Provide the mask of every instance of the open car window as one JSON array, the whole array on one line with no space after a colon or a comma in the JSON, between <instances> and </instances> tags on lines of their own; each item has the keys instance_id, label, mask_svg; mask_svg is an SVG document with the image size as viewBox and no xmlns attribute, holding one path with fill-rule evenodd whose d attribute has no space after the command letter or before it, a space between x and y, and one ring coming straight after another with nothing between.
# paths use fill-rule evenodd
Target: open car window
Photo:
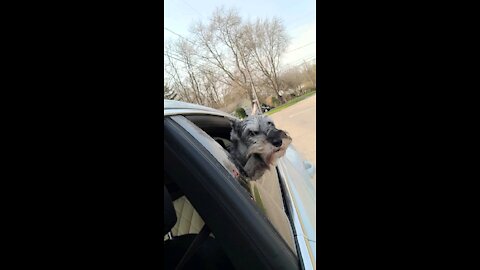
<instances>
[{"instance_id":1,"label":"open car window","mask_svg":"<svg viewBox=\"0 0 480 270\"><path fill-rule=\"evenodd\" d=\"M256 181L250 181L248 188L251 196L260 210L267 218L274 228L287 244L292 251L296 254L296 250L292 228L288 217L285 210L277 169L272 167L271 170L266 171L262 177ZM229 143L230 131L231 130L229 120L223 117L206 115L190 115L192 116L178 117L175 119L179 123L197 139L223 166L227 170L233 175L235 179L239 180L237 169L230 159L230 155L225 148Z\"/></svg>"},{"instance_id":2,"label":"open car window","mask_svg":"<svg viewBox=\"0 0 480 270\"><path fill-rule=\"evenodd\" d=\"M227 151L216 141L208 134L202 129L193 123L185 117L181 116L172 116L171 118L176 122L182 126L188 132L210 152L219 162L234 178L238 179L238 171L235 166L231 160L229 155Z\"/></svg>"}]
</instances>

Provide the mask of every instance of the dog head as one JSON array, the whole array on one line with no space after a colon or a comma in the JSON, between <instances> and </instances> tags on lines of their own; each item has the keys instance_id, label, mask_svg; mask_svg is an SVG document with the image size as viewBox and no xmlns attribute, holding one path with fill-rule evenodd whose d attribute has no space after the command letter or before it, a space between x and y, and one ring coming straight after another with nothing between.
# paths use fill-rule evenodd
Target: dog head
<instances>
[{"instance_id":1,"label":"dog head","mask_svg":"<svg viewBox=\"0 0 480 270\"><path fill-rule=\"evenodd\" d=\"M242 121L232 120L231 123L232 128L231 135L231 140L236 149L235 149L237 156L240 155L240 160L243 166L252 156L257 155L267 166L274 165L278 158L282 157L292 140L290 136L284 131L276 128L272 120L268 116L260 115L252 115Z\"/></svg>"}]
</instances>

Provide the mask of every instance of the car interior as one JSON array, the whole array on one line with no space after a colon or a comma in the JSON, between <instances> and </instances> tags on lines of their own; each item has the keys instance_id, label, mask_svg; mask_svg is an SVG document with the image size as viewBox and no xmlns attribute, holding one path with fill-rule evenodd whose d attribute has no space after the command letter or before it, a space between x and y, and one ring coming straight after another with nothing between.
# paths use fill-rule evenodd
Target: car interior
<instances>
[{"instance_id":1,"label":"car interior","mask_svg":"<svg viewBox=\"0 0 480 270\"><path fill-rule=\"evenodd\" d=\"M178 186L171 178L164 174L164 239L165 269L234 269L231 263L216 241L213 233L208 233L208 229L204 221ZM224 117L217 117L198 115L190 115L185 117L195 124L209 135L227 151L230 143L229 139L231 129L229 120ZM187 250L194 254L187 254Z\"/></svg>"},{"instance_id":2,"label":"car interior","mask_svg":"<svg viewBox=\"0 0 480 270\"><path fill-rule=\"evenodd\" d=\"M210 116L198 115L187 115L186 118L204 131L214 139L218 143L225 149L228 151L228 147L230 144L230 139L229 141L231 129L230 122L227 118L219 116L214 116L208 115Z\"/></svg>"},{"instance_id":3,"label":"car interior","mask_svg":"<svg viewBox=\"0 0 480 270\"><path fill-rule=\"evenodd\" d=\"M165 254L164 269L235 269L220 246L216 241L214 236L210 231L208 227L181 190L171 179L164 175L164 256Z\"/></svg>"}]
</instances>

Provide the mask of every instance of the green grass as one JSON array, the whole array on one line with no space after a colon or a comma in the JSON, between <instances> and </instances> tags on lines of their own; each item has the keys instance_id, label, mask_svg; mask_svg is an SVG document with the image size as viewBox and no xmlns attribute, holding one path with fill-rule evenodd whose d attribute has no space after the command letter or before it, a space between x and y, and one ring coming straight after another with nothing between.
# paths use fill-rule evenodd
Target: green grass
<instances>
[{"instance_id":1,"label":"green grass","mask_svg":"<svg viewBox=\"0 0 480 270\"><path fill-rule=\"evenodd\" d=\"M303 100L317 93L315 89L314 91L307 93L299 97L297 97L291 100L286 103L275 108L265 113L266 115L270 115L274 113L278 112L288 107L293 105L298 102Z\"/></svg>"},{"instance_id":2,"label":"green grass","mask_svg":"<svg viewBox=\"0 0 480 270\"><path fill-rule=\"evenodd\" d=\"M255 201L261 210L266 214L266 212L265 208L261 199L261 197L258 190L254 184L252 182L253 194Z\"/></svg>"}]
</instances>

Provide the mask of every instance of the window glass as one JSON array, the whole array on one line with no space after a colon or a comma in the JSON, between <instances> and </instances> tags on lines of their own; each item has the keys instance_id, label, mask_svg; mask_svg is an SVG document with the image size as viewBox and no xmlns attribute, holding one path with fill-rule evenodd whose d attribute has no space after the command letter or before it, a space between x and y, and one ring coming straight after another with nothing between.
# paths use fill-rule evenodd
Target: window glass
<instances>
[{"instance_id":1,"label":"window glass","mask_svg":"<svg viewBox=\"0 0 480 270\"><path fill-rule=\"evenodd\" d=\"M256 181L250 181L251 188L251 192L257 204L264 212L268 219L294 252L296 251L290 222L286 214L276 168L272 168L271 170L267 170L263 176Z\"/></svg>"}]
</instances>

